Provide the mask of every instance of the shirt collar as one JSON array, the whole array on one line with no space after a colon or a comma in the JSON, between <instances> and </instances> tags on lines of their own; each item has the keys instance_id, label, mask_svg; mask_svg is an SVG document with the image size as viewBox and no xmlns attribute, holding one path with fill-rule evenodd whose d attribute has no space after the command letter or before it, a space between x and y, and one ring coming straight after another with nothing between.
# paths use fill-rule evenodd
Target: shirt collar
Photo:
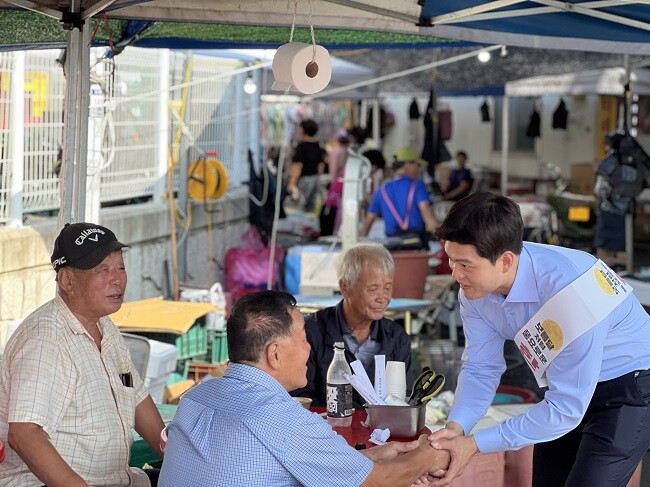
<instances>
[{"instance_id":1,"label":"shirt collar","mask_svg":"<svg viewBox=\"0 0 650 487\"><path fill-rule=\"evenodd\" d=\"M228 377L248 382L253 382L264 387L275 394L283 393L288 395L288 393L277 380L264 371L256 367L240 363L229 363L224 373L224 377Z\"/></svg>"},{"instance_id":2,"label":"shirt collar","mask_svg":"<svg viewBox=\"0 0 650 487\"><path fill-rule=\"evenodd\" d=\"M57 293L54 299L55 304L61 311L65 316L65 323L70 329L73 333L78 334L87 334L86 330L77 318L72 312L67 305L61 296Z\"/></svg>"},{"instance_id":3,"label":"shirt collar","mask_svg":"<svg viewBox=\"0 0 650 487\"><path fill-rule=\"evenodd\" d=\"M524 246L520 255L517 269L513 285L506 299L509 302L539 302L540 300L536 282L532 259L525 246Z\"/></svg>"},{"instance_id":4,"label":"shirt collar","mask_svg":"<svg viewBox=\"0 0 650 487\"><path fill-rule=\"evenodd\" d=\"M343 312L343 299L336 306L336 320L339 326L340 332L342 336L346 334L352 334L345 320ZM379 326L376 326L378 322L376 319L371 322L371 331L368 339L371 339L375 341L378 341Z\"/></svg>"}]
</instances>

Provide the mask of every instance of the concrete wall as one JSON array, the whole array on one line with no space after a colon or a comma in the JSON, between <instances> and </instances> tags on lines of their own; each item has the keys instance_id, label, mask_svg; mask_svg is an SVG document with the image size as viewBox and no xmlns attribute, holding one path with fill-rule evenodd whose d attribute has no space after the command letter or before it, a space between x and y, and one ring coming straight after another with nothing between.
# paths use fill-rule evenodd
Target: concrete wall
<instances>
[{"instance_id":1,"label":"concrete wall","mask_svg":"<svg viewBox=\"0 0 650 487\"><path fill-rule=\"evenodd\" d=\"M55 217L20 228L0 227L0 350L4 345L8 326L11 321L22 319L54 296L56 290L53 271L50 264L50 256L57 233ZM128 275L128 282L125 299L129 301L162 295L169 289L167 282L167 269L171 269L170 218L168 206L163 203L147 203L143 204L106 208L101 211L101 224L113 230L120 241L131 246L123 252ZM206 288L216 281L223 281L223 262L227 249L241 245L241 235L248 227L248 205L247 188L239 188L229 193L229 198L215 205L211 212L207 212L202 205L194 204L191 209L191 220L186 239L187 247L187 276L184 283Z\"/></svg>"}]
</instances>

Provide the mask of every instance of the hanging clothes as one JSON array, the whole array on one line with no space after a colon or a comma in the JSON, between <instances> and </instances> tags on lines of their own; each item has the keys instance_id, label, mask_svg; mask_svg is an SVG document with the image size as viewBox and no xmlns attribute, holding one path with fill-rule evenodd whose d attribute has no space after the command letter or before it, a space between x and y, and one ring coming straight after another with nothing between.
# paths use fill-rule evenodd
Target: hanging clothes
<instances>
[{"instance_id":1,"label":"hanging clothes","mask_svg":"<svg viewBox=\"0 0 650 487\"><path fill-rule=\"evenodd\" d=\"M564 100L561 98L558 106L553 114L552 125L553 129L562 129L566 130L567 126L568 112Z\"/></svg>"},{"instance_id":2,"label":"hanging clothes","mask_svg":"<svg viewBox=\"0 0 650 487\"><path fill-rule=\"evenodd\" d=\"M482 122L490 122L491 120L489 111L489 107L486 101L484 101L480 108Z\"/></svg>"},{"instance_id":3,"label":"hanging clothes","mask_svg":"<svg viewBox=\"0 0 650 487\"><path fill-rule=\"evenodd\" d=\"M540 116L536 109L532 113L528 127L526 131L526 135L532 138L540 136L540 125L541 123Z\"/></svg>"},{"instance_id":4,"label":"hanging clothes","mask_svg":"<svg viewBox=\"0 0 650 487\"><path fill-rule=\"evenodd\" d=\"M416 120L420 118L420 114L418 104L416 98L413 98L412 102L409 108L409 119L412 120Z\"/></svg>"}]
</instances>

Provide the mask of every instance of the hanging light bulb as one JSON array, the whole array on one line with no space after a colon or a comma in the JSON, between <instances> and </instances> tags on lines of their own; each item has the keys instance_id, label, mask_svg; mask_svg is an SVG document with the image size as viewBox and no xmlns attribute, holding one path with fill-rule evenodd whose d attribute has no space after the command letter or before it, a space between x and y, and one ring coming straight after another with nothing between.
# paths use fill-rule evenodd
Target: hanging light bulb
<instances>
[{"instance_id":1,"label":"hanging light bulb","mask_svg":"<svg viewBox=\"0 0 650 487\"><path fill-rule=\"evenodd\" d=\"M252 95L253 94L257 91L257 85L254 80L251 73L249 73L247 78L244 84L243 88L246 94Z\"/></svg>"},{"instance_id":2,"label":"hanging light bulb","mask_svg":"<svg viewBox=\"0 0 650 487\"><path fill-rule=\"evenodd\" d=\"M483 63L485 63L489 61L491 56L489 51L480 51L478 54L478 60Z\"/></svg>"}]
</instances>

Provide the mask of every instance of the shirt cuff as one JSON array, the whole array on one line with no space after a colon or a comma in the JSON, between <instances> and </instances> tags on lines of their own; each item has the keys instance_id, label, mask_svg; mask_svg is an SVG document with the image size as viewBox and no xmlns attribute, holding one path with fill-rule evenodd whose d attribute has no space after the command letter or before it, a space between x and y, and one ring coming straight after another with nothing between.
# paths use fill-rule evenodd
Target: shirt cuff
<instances>
[{"instance_id":1,"label":"shirt cuff","mask_svg":"<svg viewBox=\"0 0 650 487\"><path fill-rule=\"evenodd\" d=\"M465 435L468 435L476 423L476 421L472 419L473 415L470 410L460 407L455 407L452 411L447 420L448 422L451 421L455 422L461 425L463 429Z\"/></svg>"},{"instance_id":2,"label":"shirt cuff","mask_svg":"<svg viewBox=\"0 0 650 487\"><path fill-rule=\"evenodd\" d=\"M492 427L478 432L473 435L478 448L481 453L489 453L503 451L507 449L500 434L498 427Z\"/></svg>"}]
</instances>

